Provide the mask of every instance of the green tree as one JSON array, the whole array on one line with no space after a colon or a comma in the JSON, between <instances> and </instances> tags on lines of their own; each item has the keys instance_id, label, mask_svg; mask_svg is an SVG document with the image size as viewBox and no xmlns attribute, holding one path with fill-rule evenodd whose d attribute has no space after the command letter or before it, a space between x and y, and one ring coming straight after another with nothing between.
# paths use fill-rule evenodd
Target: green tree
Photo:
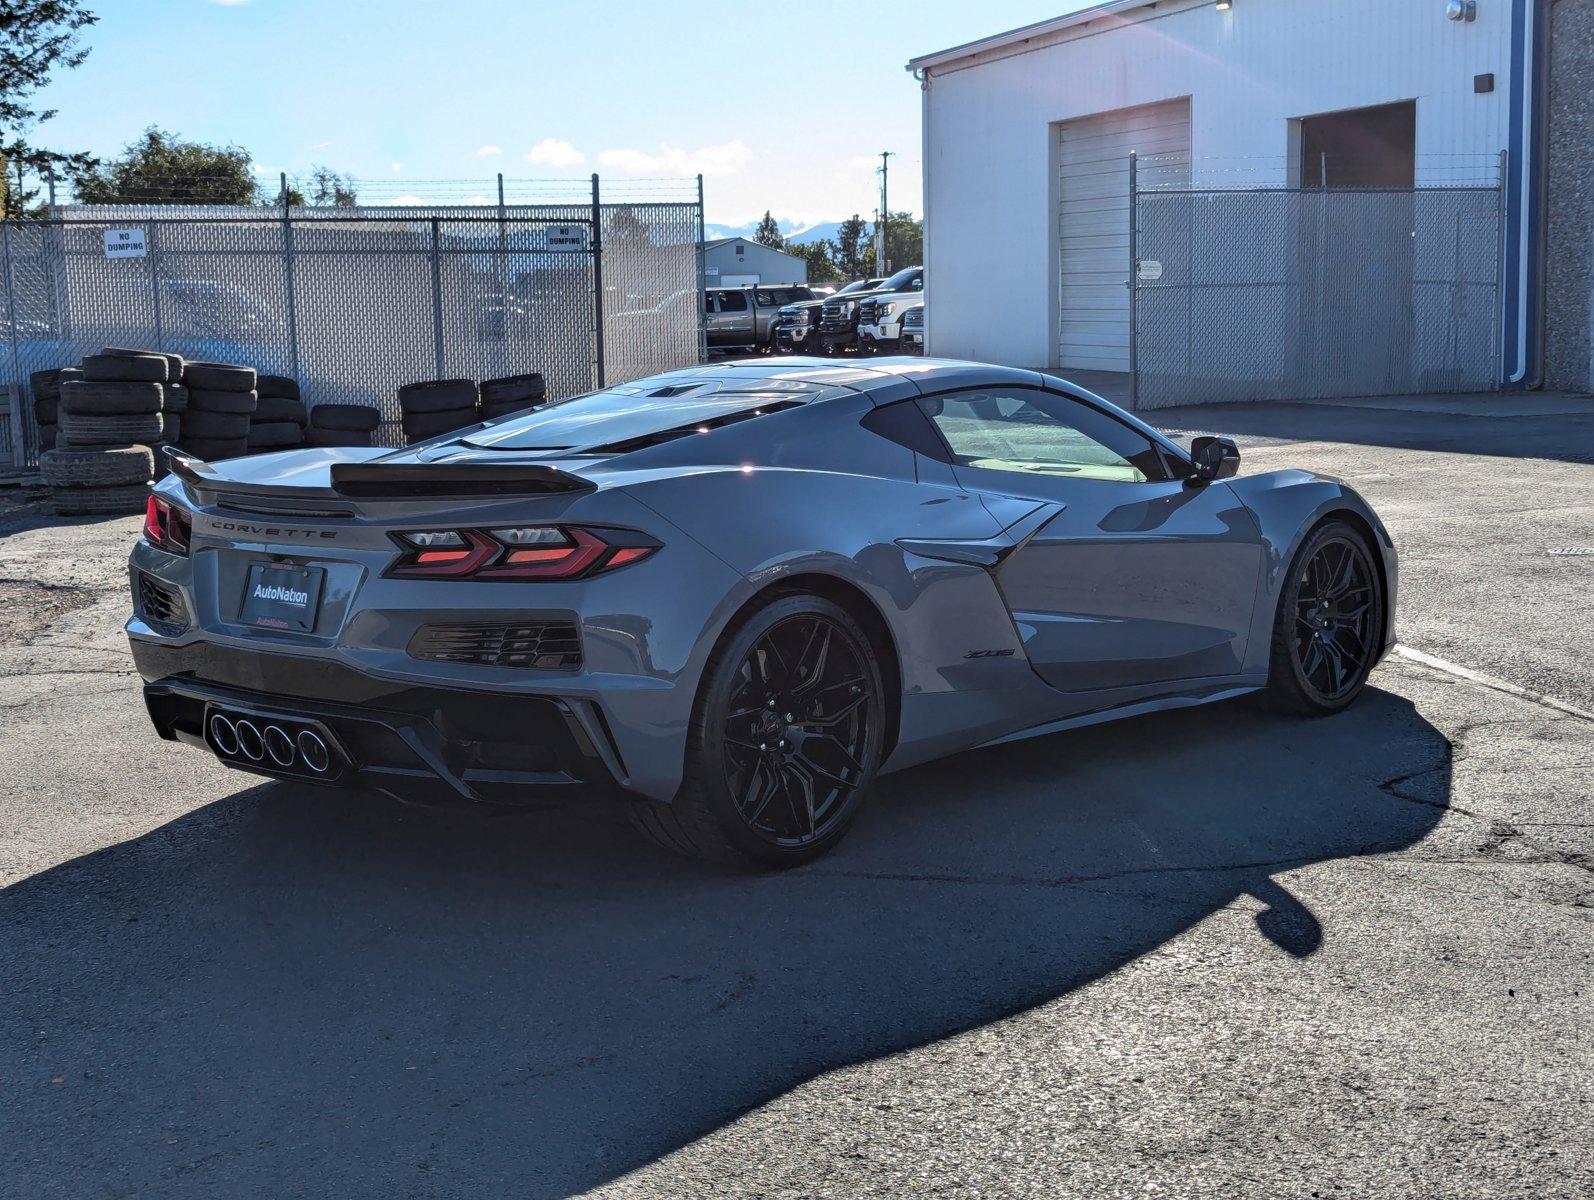
<instances>
[{"instance_id":1,"label":"green tree","mask_svg":"<svg viewBox=\"0 0 1594 1200\"><path fill-rule=\"evenodd\" d=\"M872 237L865 252L866 267L865 274L880 275L923 263L923 223L915 218L909 212L891 212L886 225L887 265L877 268L874 251L874 242Z\"/></svg>"},{"instance_id":2,"label":"green tree","mask_svg":"<svg viewBox=\"0 0 1594 1200\"><path fill-rule=\"evenodd\" d=\"M250 153L239 146L222 147L187 141L152 125L116 159L80 173L76 179L77 197L86 204L177 204L244 205L256 202L256 186Z\"/></svg>"},{"instance_id":3,"label":"green tree","mask_svg":"<svg viewBox=\"0 0 1594 1200\"><path fill-rule=\"evenodd\" d=\"M831 244L823 239L810 243L788 243L784 248L786 252L804 260L807 265L807 281L811 284L838 282L843 281L843 275L831 256Z\"/></svg>"},{"instance_id":4,"label":"green tree","mask_svg":"<svg viewBox=\"0 0 1594 1200\"><path fill-rule=\"evenodd\" d=\"M310 204L319 207L352 208L358 203L355 180L349 175L341 175L326 166L314 166L308 181Z\"/></svg>"},{"instance_id":5,"label":"green tree","mask_svg":"<svg viewBox=\"0 0 1594 1200\"><path fill-rule=\"evenodd\" d=\"M869 249L870 226L859 214L855 213L840 224L831 251L831 256L843 277L850 280L866 276L869 272L871 256Z\"/></svg>"},{"instance_id":6,"label":"green tree","mask_svg":"<svg viewBox=\"0 0 1594 1200\"><path fill-rule=\"evenodd\" d=\"M37 126L53 117L56 110L35 108L33 98L57 68L73 69L87 57L88 49L80 46L76 32L98 20L76 0L0 0L0 154L8 167L1 211L5 217L21 216L39 189L29 189L19 183L24 171L37 176L47 173L70 174L91 168L96 161L87 154L64 154L39 148L29 139Z\"/></svg>"},{"instance_id":7,"label":"green tree","mask_svg":"<svg viewBox=\"0 0 1594 1200\"><path fill-rule=\"evenodd\" d=\"M768 209L758 223L754 236L754 240L763 245L777 249L783 249L785 245L785 240L779 229L778 224Z\"/></svg>"}]
</instances>

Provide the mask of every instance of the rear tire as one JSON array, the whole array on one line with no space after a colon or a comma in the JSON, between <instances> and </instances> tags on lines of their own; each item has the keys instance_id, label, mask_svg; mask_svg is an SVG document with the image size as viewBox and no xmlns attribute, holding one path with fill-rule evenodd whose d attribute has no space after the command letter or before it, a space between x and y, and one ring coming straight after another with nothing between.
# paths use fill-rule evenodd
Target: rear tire
<instances>
[{"instance_id":1,"label":"rear tire","mask_svg":"<svg viewBox=\"0 0 1594 1200\"><path fill-rule=\"evenodd\" d=\"M632 801L632 821L647 838L671 851L707 861L771 869L795 867L827 853L846 834L865 800L882 758L886 714L880 665L866 634L847 612L831 601L807 593L774 598L724 634L709 661L693 709L682 785L673 802Z\"/></svg>"},{"instance_id":2,"label":"rear tire","mask_svg":"<svg viewBox=\"0 0 1594 1200\"><path fill-rule=\"evenodd\" d=\"M1268 687L1262 696L1272 708L1300 715L1325 716L1344 710L1357 698L1380 654L1385 626L1385 599L1372 548L1359 530L1344 521L1330 520L1311 532L1295 555L1281 589L1272 638Z\"/></svg>"}]
</instances>

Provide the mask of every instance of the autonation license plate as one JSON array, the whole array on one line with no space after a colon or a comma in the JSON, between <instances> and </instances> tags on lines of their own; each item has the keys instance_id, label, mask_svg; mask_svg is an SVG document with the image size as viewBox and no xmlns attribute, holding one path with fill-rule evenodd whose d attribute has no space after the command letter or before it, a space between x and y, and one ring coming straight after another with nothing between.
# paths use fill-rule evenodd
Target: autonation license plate
<instances>
[{"instance_id":1,"label":"autonation license plate","mask_svg":"<svg viewBox=\"0 0 1594 1200\"><path fill-rule=\"evenodd\" d=\"M304 632L312 631L315 625L324 581L324 569L258 563L250 565L240 618L245 624Z\"/></svg>"}]
</instances>

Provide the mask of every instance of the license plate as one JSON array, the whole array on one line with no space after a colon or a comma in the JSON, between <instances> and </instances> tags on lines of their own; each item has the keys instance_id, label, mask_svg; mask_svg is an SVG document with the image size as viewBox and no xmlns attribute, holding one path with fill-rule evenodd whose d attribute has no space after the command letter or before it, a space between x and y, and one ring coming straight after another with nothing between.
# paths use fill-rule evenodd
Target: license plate
<instances>
[{"instance_id":1,"label":"license plate","mask_svg":"<svg viewBox=\"0 0 1594 1200\"><path fill-rule=\"evenodd\" d=\"M922 341L922 336L918 334L909 333L903 335L905 343L912 344L918 344Z\"/></svg>"},{"instance_id":2,"label":"license plate","mask_svg":"<svg viewBox=\"0 0 1594 1200\"><path fill-rule=\"evenodd\" d=\"M324 569L257 563L249 567L240 617L243 624L309 633L315 626L324 580Z\"/></svg>"}]
</instances>

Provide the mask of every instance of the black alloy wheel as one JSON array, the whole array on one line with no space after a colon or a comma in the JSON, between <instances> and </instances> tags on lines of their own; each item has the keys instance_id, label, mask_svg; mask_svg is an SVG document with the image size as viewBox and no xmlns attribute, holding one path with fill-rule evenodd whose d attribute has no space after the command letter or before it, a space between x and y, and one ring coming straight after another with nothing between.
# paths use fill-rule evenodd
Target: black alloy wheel
<instances>
[{"instance_id":1,"label":"black alloy wheel","mask_svg":"<svg viewBox=\"0 0 1594 1200\"><path fill-rule=\"evenodd\" d=\"M1358 531L1343 522L1332 522L1315 531L1299 551L1282 592L1274 639L1270 689L1283 708L1317 714L1339 711L1356 697L1381 654L1384 625L1384 599L1380 580L1367 543Z\"/></svg>"},{"instance_id":2,"label":"black alloy wheel","mask_svg":"<svg viewBox=\"0 0 1594 1200\"><path fill-rule=\"evenodd\" d=\"M806 593L780 596L740 620L722 639L706 667L688 736L686 770L680 790L669 804L637 799L630 807L633 823L653 841L680 854L716 862L778 868L800 865L824 854L840 840L857 816L883 756L886 716L881 666L867 634L846 610L826 599Z\"/></svg>"},{"instance_id":3,"label":"black alloy wheel","mask_svg":"<svg viewBox=\"0 0 1594 1200\"><path fill-rule=\"evenodd\" d=\"M787 617L768 629L748 650L737 670L720 736L725 773L738 813L749 829L778 846L800 849L822 840L849 809L851 800L866 777L864 764L871 735L871 680L860 648L841 625L819 612Z\"/></svg>"}]
</instances>

